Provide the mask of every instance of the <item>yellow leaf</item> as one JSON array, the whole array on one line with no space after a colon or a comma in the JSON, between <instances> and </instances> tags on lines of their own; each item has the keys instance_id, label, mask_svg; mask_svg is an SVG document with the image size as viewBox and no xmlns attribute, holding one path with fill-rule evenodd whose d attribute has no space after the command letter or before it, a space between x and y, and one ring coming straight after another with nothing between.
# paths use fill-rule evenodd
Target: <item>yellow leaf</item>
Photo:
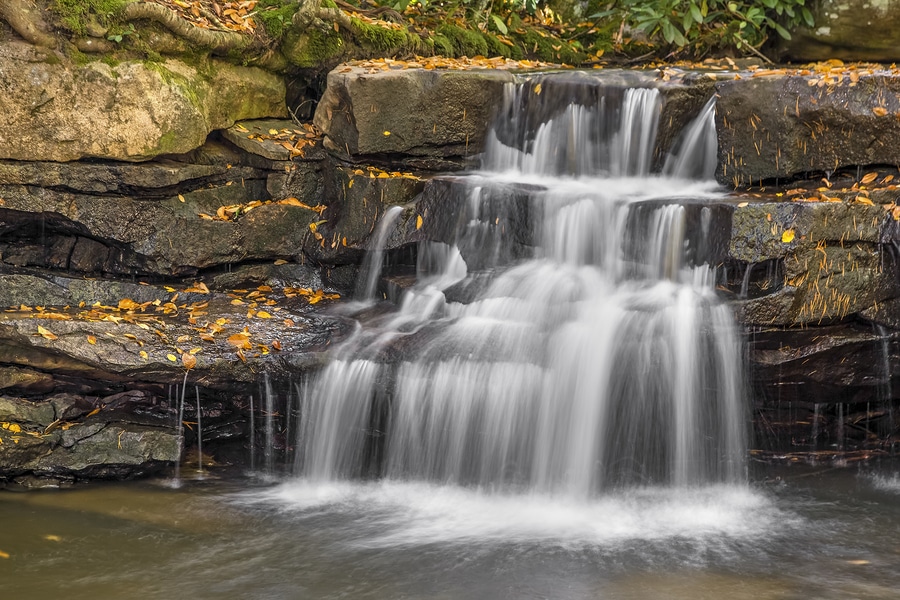
<instances>
[{"instance_id":1,"label":"yellow leaf","mask_svg":"<svg viewBox=\"0 0 900 600\"><path fill-rule=\"evenodd\" d=\"M173 354L169 353L168 355L167 353L167 359L172 362L176 362L177 361L177 357Z\"/></svg>"},{"instance_id":2,"label":"yellow leaf","mask_svg":"<svg viewBox=\"0 0 900 600\"><path fill-rule=\"evenodd\" d=\"M271 135L277 135L278 133L279 132L275 129L271 129L267 132Z\"/></svg>"},{"instance_id":3,"label":"yellow leaf","mask_svg":"<svg viewBox=\"0 0 900 600\"><path fill-rule=\"evenodd\" d=\"M187 353L182 353L181 358L183 364L187 370L189 370L195 367L197 363L197 359L193 354Z\"/></svg>"},{"instance_id":4,"label":"yellow leaf","mask_svg":"<svg viewBox=\"0 0 900 600\"><path fill-rule=\"evenodd\" d=\"M737 204L738 208L742 208L748 206L749 202L745 202L747 201Z\"/></svg>"},{"instance_id":5,"label":"yellow leaf","mask_svg":"<svg viewBox=\"0 0 900 600\"><path fill-rule=\"evenodd\" d=\"M251 349L252 347L249 341L249 334L241 332L241 333L233 334L227 339L228 343L236 347L240 348Z\"/></svg>"},{"instance_id":6,"label":"yellow leaf","mask_svg":"<svg viewBox=\"0 0 900 600\"><path fill-rule=\"evenodd\" d=\"M6 559L10 558L10 554L6 552L2 551L0 551L0 558L2 558Z\"/></svg>"},{"instance_id":7,"label":"yellow leaf","mask_svg":"<svg viewBox=\"0 0 900 600\"><path fill-rule=\"evenodd\" d=\"M88 342L93 345L97 343L97 341L96 337L92 335L88 335L87 338Z\"/></svg>"},{"instance_id":8,"label":"yellow leaf","mask_svg":"<svg viewBox=\"0 0 900 600\"><path fill-rule=\"evenodd\" d=\"M781 238L783 243L789 243L794 240L795 236L795 231L792 229L786 229L782 234Z\"/></svg>"},{"instance_id":9,"label":"yellow leaf","mask_svg":"<svg viewBox=\"0 0 900 600\"><path fill-rule=\"evenodd\" d=\"M542 86L541 83L539 83L534 87L534 91L535 95L540 95L542 90Z\"/></svg>"},{"instance_id":10,"label":"yellow leaf","mask_svg":"<svg viewBox=\"0 0 900 600\"><path fill-rule=\"evenodd\" d=\"M146 351L142 350L139 353L142 359L147 360L148 358L148 354Z\"/></svg>"},{"instance_id":11,"label":"yellow leaf","mask_svg":"<svg viewBox=\"0 0 900 600\"><path fill-rule=\"evenodd\" d=\"M385 136L390 136L391 134L391 132L389 131L384 131L383 134Z\"/></svg>"},{"instance_id":12,"label":"yellow leaf","mask_svg":"<svg viewBox=\"0 0 900 600\"><path fill-rule=\"evenodd\" d=\"M59 338L57 336L42 326L38 326L38 331L39 335L49 340L55 340Z\"/></svg>"},{"instance_id":13,"label":"yellow leaf","mask_svg":"<svg viewBox=\"0 0 900 600\"><path fill-rule=\"evenodd\" d=\"M3 429L7 429L9 431L13 433L20 433L21 431L21 426L17 424L13 423L3 423Z\"/></svg>"},{"instance_id":14,"label":"yellow leaf","mask_svg":"<svg viewBox=\"0 0 900 600\"><path fill-rule=\"evenodd\" d=\"M279 259L275 261L274 260L274 265L278 266L283 265L288 263L289 262L283 259Z\"/></svg>"},{"instance_id":15,"label":"yellow leaf","mask_svg":"<svg viewBox=\"0 0 900 600\"><path fill-rule=\"evenodd\" d=\"M878 174L877 172L870 172L865 175L861 180L862 185L867 185L873 181L877 178Z\"/></svg>"},{"instance_id":16,"label":"yellow leaf","mask_svg":"<svg viewBox=\"0 0 900 600\"><path fill-rule=\"evenodd\" d=\"M89 412L86 416L86 417L90 417L95 415L99 413L101 411L101 407L98 407Z\"/></svg>"},{"instance_id":17,"label":"yellow leaf","mask_svg":"<svg viewBox=\"0 0 900 600\"><path fill-rule=\"evenodd\" d=\"M43 539L48 540L46 541L61 542L62 540L61 536L51 534L43 535Z\"/></svg>"},{"instance_id":18,"label":"yellow leaf","mask_svg":"<svg viewBox=\"0 0 900 600\"><path fill-rule=\"evenodd\" d=\"M178 200L182 203L186 202L185 201L184 195L178 194Z\"/></svg>"},{"instance_id":19,"label":"yellow leaf","mask_svg":"<svg viewBox=\"0 0 900 600\"><path fill-rule=\"evenodd\" d=\"M185 289L184 292L188 292L205 294L209 294L210 291L204 282L196 282L190 287Z\"/></svg>"},{"instance_id":20,"label":"yellow leaf","mask_svg":"<svg viewBox=\"0 0 900 600\"><path fill-rule=\"evenodd\" d=\"M258 311L256 314L257 317L262 319L266 319L273 318L271 314L265 311Z\"/></svg>"},{"instance_id":21,"label":"yellow leaf","mask_svg":"<svg viewBox=\"0 0 900 600\"><path fill-rule=\"evenodd\" d=\"M423 221L422 215L418 215L416 219L416 230L418 230L422 227Z\"/></svg>"}]
</instances>

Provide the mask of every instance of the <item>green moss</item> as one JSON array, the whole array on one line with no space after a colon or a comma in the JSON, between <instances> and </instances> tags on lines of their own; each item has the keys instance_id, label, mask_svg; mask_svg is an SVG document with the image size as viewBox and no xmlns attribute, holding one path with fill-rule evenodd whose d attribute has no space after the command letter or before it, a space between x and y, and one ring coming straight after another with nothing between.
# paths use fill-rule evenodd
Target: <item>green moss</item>
<instances>
[{"instance_id":1,"label":"green moss","mask_svg":"<svg viewBox=\"0 0 900 600\"><path fill-rule=\"evenodd\" d=\"M452 42L445 36L437 33L430 38L434 54L435 54L447 57L455 57L455 53Z\"/></svg>"},{"instance_id":2,"label":"green moss","mask_svg":"<svg viewBox=\"0 0 900 600\"><path fill-rule=\"evenodd\" d=\"M298 9L299 5L296 1L290 0L261 0L257 5L256 9L258 17L269 35L275 39L280 39L290 27L292 18L294 14Z\"/></svg>"},{"instance_id":3,"label":"green moss","mask_svg":"<svg viewBox=\"0 0 900 600\"><path fill-rule=\"evenodd\" d=\"M518 36L525 53L543 61L571 64L577 64L583 62L586 58L585 54L573 49L565 42L556 38L544 37L540 35L537 30L528 28L524 35Z\"/></svg>"},{"instance_id":4,"label":"green moss","mask_svg":"<svg viewBox=\"0 0 900 600\"><path fill-rule=\"evenodd\" d=\"M388 52L395 51L408 45L409 41L409 35L405 29L393 29L370 24L356 18L351 18L355 30L356 38L364 47L383 52Z\"/></svg>"},{"instance_id":5,"label":"green moss","mask_svg":"<svg viewBox=\"0 0 900 600\"><path fill-rule=\"evenodd\" d=\"M488 47L488 54L485 56L502 56L508 58L512 56L512 50L519 50L519 54L521 55L521 51L517 48L510 47L504 44L495 36L489 33L485 32L481 34L485 41Z\"/></svg>"},{"instance_id":6,"label":"green moss","mask_svg":"<svg viewBox=\"0 0 900 600\"><path fill-rule=\"evenodd\" d=\"M142 64L148 69L156 72L160 75L162 80L169 86L177 88L198 110L205 106L205 92L202 87L197 87L192 84L192 80L180 74L174 72L166 68L164 64L152 61L146 61ZM210 73L202 73L208 76Z\"/></svg>"},{"instance_id":7,"label":"green moss","mask_svg":"<svg viewBox=\"0 0 900 600\"><path fill-rule=\"evenodd\" d=\"M175 150L179 149L178 142L179 141L178 134L174 131L169 130L163 133L159 140L158 147L153 150L158 150L158 154L170 154L175 152Z\"/></svg>"},{"instance_id":8,"label":"green moss","mask_svg":"<svg viewBox=\"0 0 900 600\"><path fill-rule=\"evenodd\" d=\"M292 29L288 30L282 42L281 51L288 60L297 67L308 68L320 67L330 59L337 57L343 53L345 46L343 38L337 33L331 30L324 32L315 28L310 28L306 33L300 34Z\"/></svg>"},{"instance_id":9,"label":"green moss","mask_svg":"<svg viewBox=\"0 0 900 600\"><path fill-rule=\"evenodd\" d=\"M52 0L51 8L59 17L63 25L79 36L86 33L88 19L95 18L107 25L114 20L114 16L129 0Z\"/></svg>"},{"instance_id":10,"label":"green moss","mask_svg":"<svg viewBox=\"0 0 900 600\"><path fill-rule=\"evenodd\" d=\"M444 24L437 28L436 32L450 41L456 56L464 56L473 57L479 55L485 56L489 53L488 44L480 33L449 24Z\"/></svg>"}]
</instances>

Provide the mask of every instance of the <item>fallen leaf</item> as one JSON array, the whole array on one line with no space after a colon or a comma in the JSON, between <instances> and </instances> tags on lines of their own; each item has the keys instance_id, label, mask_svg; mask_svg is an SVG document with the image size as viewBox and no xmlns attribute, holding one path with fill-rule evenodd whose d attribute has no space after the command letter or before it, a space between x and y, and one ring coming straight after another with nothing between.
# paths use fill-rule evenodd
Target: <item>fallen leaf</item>
<instances>
[{"instance_id":1,"label":"fallen leaf","mask_svg":"<svg viewBox=\"0 0 900 600\"><path fill-rule=\"evenodd\" d=\"M92 335L88 335L87 338L88 342L93 345L97 343L97 341L96 337Z\"/></svg>"},{"instance_id":2,"label":"fallen leaf","mask_svg":"<svg viewBox=\"0 0 900 600\"><path fill-rule=\"evenodd\" d=\"M875 107L871 110L875 115L880 117L883 116L887 115L887 110L883 107L878 106L880 107Z\"/></svg>"},{"instance_id":3,"label":"fallen leaf","mask_svg":"<svg viewBox=\"0 0 900 600\"><path fill-rule=\"evenodd\" d=\"M289 262L283 259L279 259L275 261L274 260L274 265L278 266L283 265L288 263Z\"/></svg>"},{"instance_id":4,"label":"fallen leaf","mask_svg":"<svg viewBox=\"0 0 900 600\"><path fill-rule=\"evenodd\" d=\"M142 350L139 353L142 359L147 360L148 358L148 354L146 351Z\"/></svg>"},{"instance_id":5,"label":"fallen leaf","mask_svg":"<svg viewBox=\"0 0 900 600\"><path fill-rule=\"evenodd\" d=\"M423 221L422 215L418 215L416 219L416 230L418 230L422 227Z\"/></svg>"},{"instance_id":6,"label":"fallen leaf","mask_svg":"<svg viewBox=\"0 0 900 600\"><path fill-rule=\"evenodd\" d=\"M166 357L169 361L174 362L178 361L177 360L177 357L173 354L169 353Z\"/></svg>"},{"instance_id":7,"label":"fallen leaf","mask_svg":"<svg viewBox=\"0 0 900 600\"><path fill-rule=\"evenodd\" d=\"M61 536L51 534L43 535L43 539L48 540L46 541L61 542L62 540Z\"/></svg>"},{"instance_id":8,"label":"fallen leaf","mask_svg":"<svg viewBox=\"0 0 900 600\"><path fill-rule=\"evenodd\" d=\"M207 294L211 293L210 291L204 282L196 282L190 287L185 289L184 292Z\"/></svg>"},{"instance_id":9,"label":"fallen leaf","mask_svg":"<svg viewBox=\"0 0 900 600\"><path fill-rule=\"evenodd\" d=\"M193 354L187 353L182 353L181 358L182 363L187 370L189 370L195 367L197 363L197 358Z\"/></svg>"},{"instance_id":10,"label":"fallen leaf","mask_svg":"<svg viewBox=\"0 0 900 600\"><path fill-rule=\"evenodd\" d=\"M186 202L185 201L184 195L178 194L178 200L182 203Z\"/></svg>"},{"instance_id":11,"label":"fallen leaf","mask_svg":"<svg viewBox=\"0 0 900 600\"><path fill-rule=\"evenodd\" d=\"M873 181L877 178L878 174L877 172L871 172L864 175L860 182L864 185L867 185Z\"/></svg>"},{"instance_id":12,"label":"fallen leaf","mask_svg":"<svg viewBox=\"0 0 900 600\"><path fill-rule=\"evenodd\" d=\"M42 326L38 326L37 331L38 329L38 334L46 339L51 340L55 340L59 338L57 336Z\"/></svg>"},{"instance_id":13,"label":"fallen leaf","mask_svg":"<svg viewBox=\"0 0 900 600\"><path fill-rule=\"evenodd\" d=\"M256 313L256 317L259 318L264 319L268 319L273 318L271 314L265 311L259 311Z\"/></svg>"},{"instance_id":14,"label":"fallen leaf","mask_svg":"<svg viewBox=\"0 0 900 600\"><path fill-rule=\"evenodd\" d=\"M6 559L10 558L10 554L6 552L2 551L0 551L0 558L2 558Z\"/></svg>"},{"instance_id":15,"label":"fallen leaf","mask_svg":"<svg viewBox=\"0 0 900 600\"><path fill-rule=\"evenodd\" d=\"M786 229L782 234L781 238L783 243L789 243L794 240L795 236L795 231L792 229Z\"/></svg>"}]
</instances>

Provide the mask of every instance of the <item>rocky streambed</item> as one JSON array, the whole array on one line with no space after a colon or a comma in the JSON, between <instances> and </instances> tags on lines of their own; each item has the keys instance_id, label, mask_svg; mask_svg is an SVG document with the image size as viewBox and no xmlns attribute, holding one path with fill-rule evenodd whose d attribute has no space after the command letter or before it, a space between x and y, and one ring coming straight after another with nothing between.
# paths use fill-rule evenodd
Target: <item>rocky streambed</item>
<instances>
[{"instance_id":1,"label":"rocky streambed","mask_svg":"<svg viewBox=\"0 0 900 600\"><path fill-rule=\"evenodd\" d=\"M596 73L517 73L497 69L441 70L378 61L338 67L330 75L312 124L287 119L284 82L256 71L211 63L198 75L172 59L163 66L56 64L25 44L0 45L3 87L12 91L0 128L0 274L0 330L0 480L26 485L54 484L81 479L139 477L170 467L183 453L176 426L179 395L198 397L207 461L238 462L250 452L252 419L259 421L263 381L290 391L355 325L333 308L352 297L360 264L381 216L393 205L404 208L386 242L395 268L381 284L384 295L405 284L418 241L453 241L466 210L454 199L452 174L471 164L485 145L485 134L506 84L523 80L523 93L585 95L601 82ZM720 286L747 334L759 451L784 453L839 445L869 453L890 451L897 431L893 379L900 314L896 151L899 74L879 67L830 64L808 69L714 68L686 74L673 69L608 75L618 81L657 86L664 98L657 156L660 165L686 123L716 94L719 183L734 192L704 205L687 203L689 223L711 222L707 254L724 274ZM528 252L533 242L526 194L511 194L504 223L513 241L509 259ZM80 99L100 97L114 108L91 116ZM196 404L187 401L182 421L197 423ZM200 81L206 91L186 93L185 81ZM187 428L186 443L193 446L195 434Z\"/></svg>"}]
</instances>

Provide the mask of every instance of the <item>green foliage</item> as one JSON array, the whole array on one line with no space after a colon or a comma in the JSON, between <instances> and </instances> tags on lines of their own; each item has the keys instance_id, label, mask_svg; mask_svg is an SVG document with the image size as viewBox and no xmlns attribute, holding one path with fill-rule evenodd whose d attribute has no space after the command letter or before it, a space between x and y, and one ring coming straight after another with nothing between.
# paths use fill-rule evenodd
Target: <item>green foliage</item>
<instances>
[{"instance_id":1,"label":"green foliage","mask_svg":"<svg viewBox=\"0 0 900 600\"><path fill-rule=\"evenodd\" d=\"M53 0L51 8L59 17L65 27L78 35L85 35L88 19L95 18L105 24L110 23L117 12L126 4L128 0Z\"/></svg>"},{"instance_id":2,"label":"green foliage","mask_svg":"<svg viewBox=\"0 0 900 600\"><path fill-rule=\"evenodd\" d=\"M621 12L623 19L635 28L646 33L651 39L658 36L667 44L679 47L690 47L701 52L709 49L734 47L740 50L750 47L756 48L776 34L790 40L789 28L803 24L813 26L813 16L802 0L621 0L621 4L607 13ZM596 14L592 18L598 18L608 15Z\"/></svg>"}]
</instances>

